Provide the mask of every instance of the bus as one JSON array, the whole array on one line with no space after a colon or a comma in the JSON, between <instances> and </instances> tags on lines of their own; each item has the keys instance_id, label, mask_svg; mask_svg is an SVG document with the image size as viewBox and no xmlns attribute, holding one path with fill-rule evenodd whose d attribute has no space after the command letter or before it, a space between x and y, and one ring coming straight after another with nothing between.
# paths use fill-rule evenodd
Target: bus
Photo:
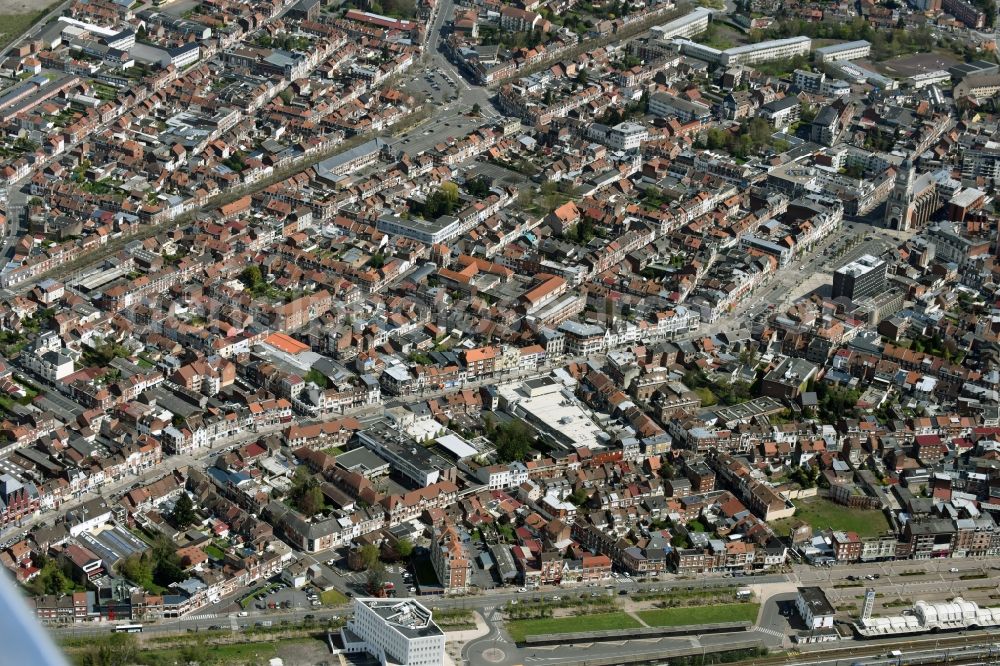
<instances>
[{"instance_id":1,"label":"bus","mask_svg":"<svg viewBox=\"0 0 1000 666\"><path fill-rule=\"evenodd\" d=\"M143 624L122 624L114 627L113 630L114 633L141 633L143 629Z\"/></svg>"}]
</instances>

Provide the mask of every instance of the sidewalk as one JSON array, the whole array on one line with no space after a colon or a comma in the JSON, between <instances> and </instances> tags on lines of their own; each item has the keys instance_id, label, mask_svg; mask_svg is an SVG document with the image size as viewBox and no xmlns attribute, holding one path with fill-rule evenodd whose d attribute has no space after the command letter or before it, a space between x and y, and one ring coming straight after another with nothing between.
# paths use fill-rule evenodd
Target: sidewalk
<instances>
[{"instance_id":1,"label":"sidewalk","mask_svg":"<svg viewBox=\"0 0 1000 666\"><path fill-rule=\"evenodd\" d=\"M490 628L482 617L478 611L473 611L473 617L476 625L475 629L460 630L451 632L445 632L446 640L446 649L444 661L444 666L455 666L456 662L452 655L453 654L461 655L466 643L490 634Z\"/></svg>"}]
</instances>

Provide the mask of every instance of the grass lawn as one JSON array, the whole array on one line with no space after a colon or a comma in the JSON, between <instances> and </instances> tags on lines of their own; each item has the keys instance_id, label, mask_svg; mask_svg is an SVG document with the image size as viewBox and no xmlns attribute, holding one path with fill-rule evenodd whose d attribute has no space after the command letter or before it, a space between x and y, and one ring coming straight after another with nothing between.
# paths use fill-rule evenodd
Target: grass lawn
<instances>
[{"instance_id":1,"label":"grass lawn","mask_svg":"<svg viewBox=\"0 0 1000 666\"><path fill-rule=\"evenodd\" d=\"M344 453L343 449L339 447L335 446L331 446L326 448L322 449L323 452L329 455L335 456Z\"/></svg>"},{"instance_id":2,"label":"grass lawn","mask_svg":"<svg viewBox=\"0 0 1000 666\"><path fill-rule=\"evenodd\" d=\"M456 631L476 628L476 625L472 610L462 609L451 609L447 610L433 609L433 617L436 624L447 631Z\"/></svg>"},{"instance_id":3,"label":"grass lawn","mask_svg":"<svg viewBox=\"0 0 1000 666\"><path fill-rule=\"evenodd\" d=\"M151 546L153 543L153 539L145 533L145 532L138 528L129 528L130 533L131 533L146 544Z\"/></svg>"},{"instance_id":4,"label":"grass lawn","mask_svg":"<svg viewBox=\"0 0 1000 666\"><path fill-rule=\"evenodd\" d=\"M634 618L622 612L607 613L557 618L549 618L506 621L507 628L512 638L517 642L523 641L527 635L541 635L559 633L607 630L633 629L641 626Z\"/></svg>"},{"instance_id":5,"label":"grass lawn","mask_svg":"<svg viewBox=\"0 0 1000 666\"><path fill-rule=\"evenodd\" d=\"M142 648L135 663L147 665L174 664L183 663L184 659L194 656L204 665L257 664L266 664L271 659L278 656L278 648L312 641L300 639L291 639L276 641L262 641L233 644L216 644L197 647L179 647L155 649Z\"/></svg>"},{"instance_id":6,"label":"grass lawn","mask_svg":"<svg viewBox=\"0 0 1000 666\"><path fill-rule=\"evenodd\" d=\"M347 604L349 601L346 595L335 589L330 589L320 593L320 599L323 605L332 606L337 606Z\"/></svg>"},{"instance_id":7,"label":"grass lawn","mask_svg":"<svg viewBox=\"0 0 1000 666\"><path fill-rule=\"evenodd\" d=\"M208 556L218 560L221 560L225 558L225 553L218 547L212 544L210 544L204 547L204 551Z\"/></svg>"},{"instance_id":8,"label":"grass lawn","mask_svg":"<svg viewBox=\"0 0 1000 666\"><path fill-rule=\"evenodd\" d=\"M709 606L681 607L649 610L635 612L639 617L650 626L657 627L680 626L702 624L747 621L752 623L756 621L760 604L750 603L739 604L720 604Z\"/></svg>"},{"instance_id":9,"label":"grass lawn","mask_svg":"<svg viewBox=\"0 0 1000 666\"><path fill-rule=\"evenodd\" d=\"M795 501L796 513L792 518L772 522L772 527L781 535L788 535L792 524L798 520L808 523L815 529L830 529L844 531L853 531L860 537L877 536L888 531L889 526L882 512L877 510L850 509L821 497L815 497Z\"/></svg>"}]
</instances>

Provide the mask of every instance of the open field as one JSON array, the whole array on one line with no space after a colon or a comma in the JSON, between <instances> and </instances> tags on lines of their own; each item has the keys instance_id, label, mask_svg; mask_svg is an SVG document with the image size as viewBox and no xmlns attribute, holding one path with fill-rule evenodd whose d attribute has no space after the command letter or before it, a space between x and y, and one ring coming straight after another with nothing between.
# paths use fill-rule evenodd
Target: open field
<instances>
[{"instance_id":1,"label":"open field","mask_svg":"<svg viewBox=\"0 0 1000 666\"><path fill-rule=\"evenodd\" d=\"M28 0L0 0L0 48L4 48L26 31L33 24L55 6L54 4L45 4Z\"/></svg>"},{"instance_id":2,"label":"open field","mask_svg":"<svg viewBox=\"0 0 1000 666\"><path fill-rule=\"evenodd\" d=\"M616 612L558 618L548 618L508 621L506 625L509 632L514 641L519 642L529 635L540 635L560 633L625 629L632 629L641 627L640 623L630 616L623 612Z\"/></svg>"},{"instance_id":3,"label":"open field","mask_svg":"<svg viewBox=\"0 0 1000 666\"><path fill-rule=\"evenodd\" d=\"M882 512L877 510L850 509L821 497L795 500L796 512L792 518L772 522L772 526L778 534L787 535L792 524L800 521L808 523L816 529L831 529L841 531L851 531L857 533L859 537L876 536L885 532L890 528Z\"/></svg>"},{"instance_id":4,"label":"open field","mask_svg":"<svg viewBox=\"0 0 1000 666\"><path fill-rule=\"evenodd\" d=\"M191 641L177 646L157 648L144 645L132 654L127 662L149 666L164 666L196 661L204 666L226 666L267 664L271 658L280 657L287 664L297 664L316 663L329 653L325 643L317 638L296 638L292 639L266 640L230 644L210 643L203 641ZM93 664L93 655L88 648L66 648L72 664Z\"/></svg>"},{"instance_id":5,"label":"open field","mask_svg":"<svg viewBox=\"0 0 1000 666\"><path fill-rule=\"evenodd\" d=\"M664 627L746 621L752 623L756 621L759 609L759 604L753 603L735 603L706 606L666 608L641 611L636 613L643 621L652 627Z\"/></svg>"}]
</instances>

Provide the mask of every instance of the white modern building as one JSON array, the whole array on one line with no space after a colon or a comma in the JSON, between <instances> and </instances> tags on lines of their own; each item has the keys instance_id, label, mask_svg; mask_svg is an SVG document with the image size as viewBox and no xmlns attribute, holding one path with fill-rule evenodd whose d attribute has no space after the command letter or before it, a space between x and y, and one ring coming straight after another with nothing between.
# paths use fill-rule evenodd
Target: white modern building
<instances>
[{"instance_id":1,"label":"white modern building","mask_svg":"<svg viewBox=\"0 0 1000 666\"><path fill-rule=\"evenodd\" d=\"M796 57L809 54L811 49L811 38L803 36L792 37L792 38L773 40L731 48L723 51L720 57L719 64L726 67L738 65L751 65L759 63Z\"/></svg>"},{"instance_id":2,"label":"white modern building","mask_svg":"<svg viewBox=\"0 0 1000 666\"><path fill-rule=\"evenodd\" d=\"M350 653L366 652L376 658L382 666L392 665L405 666L436 666L444 663L445 635L433 621L431 611L415 600L406 599L355 598L353 602L354 617L341 631L345 650Z\"/></svg>"},{"instance_id":3,"label":"white modern building","mask_svg":"<svg viewBox=\"0 0 1000 666\"><path fill-rule=\"evenodd\" d=\"M387 213L380 216L377 222L377 229L385 233L406 237L431 245L447 242L461 232L460 221L455 216L445 215L433 221L416 218L406 219Z\"/></svg>"},{"instance_id":4,"label":"white modern building","mask_svg":"<svg viewBox=\"0 0 1000 666\"><path fill-rule=\"evenodd\" d=\"M642 142L648 140L648 131L645 125L632 122L624 122L610 128L607 133L607 145L616 150L632 150L637 149L641 146Z\"/></svg>"},{"instance_id":5,"label":"white modern building","mask_svg":"<svg viewBox=\"0 0 1000 666\"><path fill-rule=\"evenodd\" d=\"M796 602L796 607L807 628L814 629L833 628L835 610L820 587L799 587Z\"/></svg>"},{"instance_id":6,"label":"white modern building","mask_svg":"<svg viewBox=\"0 0 1000 666\"><path fill-rule=\"evenodd\" d=\"M666 93L655 93L649 98L649 113L658 117L664 117L673 116L682 122L689 122L693 120L707 120L711 115L711 108L703 103L686 99Z\"/></svg>"},{"instance_id":7,"label":"white modern building","mask_svg":"<svg viewBox=\"0 0 1000 666\"><path fill-rule=\"evenodd\" d=\"M865 40L857 40L818 48L814 50L814 57L816 62L821 64L829 62L854 60L869 57L871 50L871 43Z\"/></svg>"},{"instance_id":8,"label":"white modern building","mask_svg":"<svg viewBox=\"0 0 1000 666\"><path fill-rule=\"evenodd\" d=\"M676 38L672 41L684 55L725 67L731 67L739 65L748 65L808 55L812 45L811 38L804 36L772 40L721 50L683 38Z\"/></svg>"},{"instance_id":9,"label":"white modern building","mask_svg":"<svg viewBox=\"0 0 1000 666\"><path fill-rule=\"evenodd\" d=\"M687 14L662 25L653 27L650 31L655 37L665 40L675 38L687 38L701 34L707 31L710 19L713 11L703 7L699 7Z\"/></svg>"}]
</instances>

